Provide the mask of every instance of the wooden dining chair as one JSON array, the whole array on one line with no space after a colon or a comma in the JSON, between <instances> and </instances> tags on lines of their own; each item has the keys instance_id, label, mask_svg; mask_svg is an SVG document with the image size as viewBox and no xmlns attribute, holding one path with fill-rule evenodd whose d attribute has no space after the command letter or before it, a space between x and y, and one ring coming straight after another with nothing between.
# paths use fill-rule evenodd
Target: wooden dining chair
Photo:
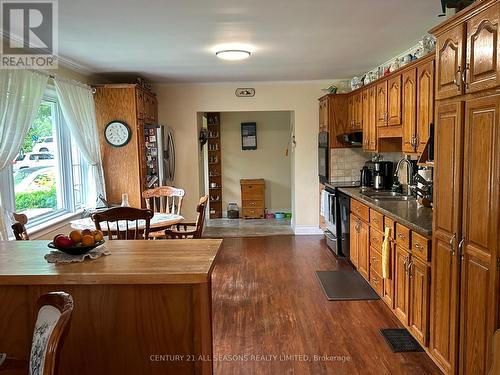
<instances>
[{"instance_id":1,"label":"wooden dining chair","mask_svg":"<svg viewBox=\"0 0 500 375\"><path fill-rule=\"evenodd\" d=\"M138 240L147 239L150 231L150 221L153 216L153 212L148 209L141 209L129 207L115 207L108 210L93 214L91 218L94 222L97 230L100 230L107 233L109 240L117 239L130 240ZM139 228L139 220L144 220L145 223L143 232ZM102 229L101 224L102 222L106 222L106 228ZM111 230L110 223L115 223L116 227ZM129 223L130 221L135 222L132 226Z\"/></svg>"},{"instance_id":2,"label":"wooden dining chair","mask_svg":"<svg viewBox=\"0 0 500 375\"><path fill-rule=\"evenodd\" d=\"M23 214L12 213L12 217L14 220L14 222L11 227L16 240L29 240L29 237L25 227L28 221L27 215Z\"/></svg>"},{"instance_id":3,"label":"wooden dining chair","mask_svg":"<svg viewBox=\"0 0 500 375\"><path fill-rule=\"evenodd\" d=\"M173 226L169 229L165 230L165 234L166 238L171 239L184 239L188 238L197 239L202 237L203 230L204 228L205 214L208 198L208 194L200 198L197 208L197 219L195 223L183 223L177 224Z\"/></svg>"},{"instance_id":4,"label":"wooden dining chair","mask_svg":"<svg viewBox=\"0 0 500 375\"><path fill-rule=\"evenodd\" d=\"M145 190L142 194L142 196L145 200L146 204L146 208L153 210L154 213L163 213L180 215L182 206L183 199L185 195L185 191L182 189L169 186L161 186L156 188ZM161 227L159 228L155 228L155 231L149 233L149 238L156 239L166 238L164 230L170 227Z\"/></svg>"},{"instance_id":5,"label":"wooden dining chair","mask_svg":"<svg viewBox=\"0 0 500 375\"><path fill-rule=\"evenodd\" d=\"M0 374L5 371L10 373L20 371L25 374L36 375L52 375L58 373L58 361L60 352L69 329L73 308L73 301L72 296L64 292L53 292L42 295L37 301L38 313L33 334L31 350L29 359L18 359L9 357L5 354L0 354Z\"/></svg>"},{"instance_id":6,"label":"wooden dining chair","mask_svg":"<svg viewBox=\"0 0 500 375\"><path fill-rule=\"evenodd\" d=\"M161 186L156 188L145 190L142 194L142 196L145 200L147 209L151 209L155 213L168 213L180 215L182 206L183 199L185 195L185 191L182 189L169 186Z\"/></svg>"}]
</instances>

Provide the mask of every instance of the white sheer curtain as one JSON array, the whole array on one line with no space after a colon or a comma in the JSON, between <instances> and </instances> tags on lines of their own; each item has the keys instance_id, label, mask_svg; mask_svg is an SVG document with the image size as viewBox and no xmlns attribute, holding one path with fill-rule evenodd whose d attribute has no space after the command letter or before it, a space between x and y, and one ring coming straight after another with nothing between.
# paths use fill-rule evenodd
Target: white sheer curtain
<instances>
[{"instance_id":1,"label":"white sheer curtain","mask_svg":"<svg viewBox=\"0 0 500 375\"><path fill-rule=\"evenodd\" d=\"M105 195L104 179L98 134L94 102L92 94L91 88L78 83L67 82L56 78L55 83L56 90L60 106L67 125L78 146L80 151L91 167L90 171L89 181L91 181L86 198L86 208L95 207L96 200L99 194Z\"/></svg>"},{"instance_id":2,"label":"white sheer curtain","mask_svg":"<svg viewBox=\"0 0 500 375\"><path fill-rule=\"evenodd\" d=\"M36 115L42 99L48 80L47 76L37 72L20 69L2 69L0 75L0 172L7 168L21 148L22 143ZM6 212L5 208L8 198L5 189L0 189L0 240L7 240L6 217Z\"/></svg>"}]
</instances>

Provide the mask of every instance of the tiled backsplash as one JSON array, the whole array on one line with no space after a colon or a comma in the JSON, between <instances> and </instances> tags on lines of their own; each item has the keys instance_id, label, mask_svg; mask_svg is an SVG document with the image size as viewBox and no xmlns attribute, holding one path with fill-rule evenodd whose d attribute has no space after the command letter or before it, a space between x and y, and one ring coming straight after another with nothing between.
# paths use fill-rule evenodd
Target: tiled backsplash
<instances>
[{"instance_id":1,"label":"tiled backsplash","mask_svg":"<svg viewBox=\"0 0 500 375\"><path fill-rule=\"evenodd\" d=\"M330 181L355 181L360 179L360 171L364 165L365 162L371 159L374 153L365 152L360 148L342 148L338 149L330 149ZM393 153L384 153L382 160L397 162L403 157L402 153L395 152Z\"/></svg>"}]
</instances>

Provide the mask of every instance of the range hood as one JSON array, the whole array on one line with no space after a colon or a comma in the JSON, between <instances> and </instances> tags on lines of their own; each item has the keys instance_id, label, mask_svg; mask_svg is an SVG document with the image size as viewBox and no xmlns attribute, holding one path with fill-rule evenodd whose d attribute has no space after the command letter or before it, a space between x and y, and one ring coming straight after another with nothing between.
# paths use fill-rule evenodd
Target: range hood
<instances>
[{"instance_id":1,"label":"range hood","mask_svg":"<svg viewBox=\"0 0 500 375\"><path fill-rule=\"evenodd\" d=\"M362 146L363 136L362 132L351 132L353 133L348 133L339 135L337 136L337 140L343 144L355 147L360 147Z\"/></svg>"}]
</instances>

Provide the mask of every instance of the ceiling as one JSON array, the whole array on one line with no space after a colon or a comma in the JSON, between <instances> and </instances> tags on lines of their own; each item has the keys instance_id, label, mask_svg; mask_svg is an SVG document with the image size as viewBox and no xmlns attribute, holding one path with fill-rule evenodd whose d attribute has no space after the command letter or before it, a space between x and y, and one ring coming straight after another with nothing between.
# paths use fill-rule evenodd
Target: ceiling
<instances>
[{"instance_id":1,"label":"ceiling","mask_svg":"<svg viewBox=\"0 0 500 375\"><path fill-rule=\"evenodd\" d=\"M441 21L437 16L441 10L439 0L201 0L120 0L65 0L59 2L59 52L62 57L80 64L93 72L119 76L128 73L139 74L155 82L203 82L248 81L311 80L347 78L363 73L411 47L432 27ZM252 45L252 55L249 59L237 62L223 61L215 57L215 45L237 42Z\"/></svg>"}]
</instances>

